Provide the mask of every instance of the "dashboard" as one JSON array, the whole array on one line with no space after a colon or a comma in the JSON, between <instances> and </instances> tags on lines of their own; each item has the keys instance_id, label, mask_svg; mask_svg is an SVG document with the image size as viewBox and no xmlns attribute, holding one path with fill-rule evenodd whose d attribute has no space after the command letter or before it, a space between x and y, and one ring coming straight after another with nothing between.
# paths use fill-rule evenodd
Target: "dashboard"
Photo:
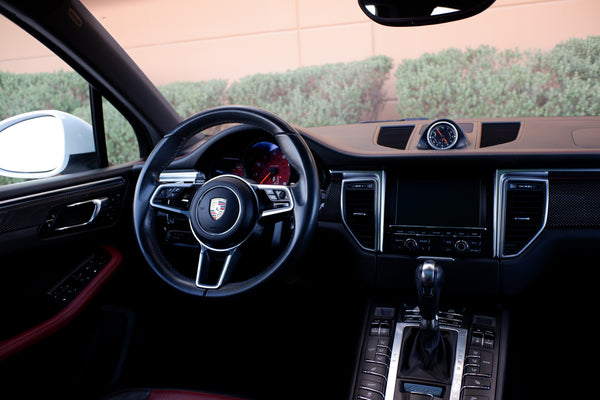
<instances>
[{"instance_id":1,"label":"dashboard","mask_svg":"<svg viewBox=\"0 0 600 400\"><path fill-rule=\"evenodd\" d=\"M600 118L592 117L551 118L440 120L416 120L300 129L315 158L321 178L322 205L319 217L320 230L326 239L315 253L322 253L332 248L347 248L347 264L375 286L384 287L393 282L410 282L416 259L427 257L441 260L450 266L449 279L457 278L452 287L462 294L498 294L508 287L525 287L536 275L523 277L520 268L528 261L526 268L532 271L543 268L527 256L548 244L560 240L560 246L587 243L589 235L577 236L576 229L597 229L595 214L600 207L598 196L587 197L585 193L599 193L600 171L597 167L597 153L600 148ZM239 125L219 136L206 154L190 151L176 162L186 169L192 164L199 171L209 171L207 178L222 174L239 175L259 184L293 185L299 177L273 138L252 127Z\"/></svg>"}]
</instances>

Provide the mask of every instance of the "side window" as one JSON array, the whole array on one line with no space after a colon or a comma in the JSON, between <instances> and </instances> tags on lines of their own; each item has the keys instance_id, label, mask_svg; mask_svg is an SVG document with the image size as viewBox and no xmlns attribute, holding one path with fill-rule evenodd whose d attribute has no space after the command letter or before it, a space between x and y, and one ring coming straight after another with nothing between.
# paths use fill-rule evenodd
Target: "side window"
<instances>
[{"instance_id":1,"label":"side window","mask_svg":"<svg viewBox=\"0 0 600 400\"><path fill-rule=\"evenodd\" d=\"M140 155L139 146L137 138L130 124L115 107L105 99L103 99L103 108L105 132L106 136L107 151L109 164L115 165L140 160Z\"/></svg>"},{"instance_id":2,"label":"side window","mask_svg":"<svg viewBox=\"0 0 600 400\"><path fill-rule=\"evenodd\" d=\"M55 55L29 35L4 17L0 15L0 37L12 39L0 41L0 185L88 170L100 167L93 124L90 100L90 89L88 83ZM102 103L107 157L109 165L114 165L139 160L139 146L132 127L116 108L103 98Z\"/></svg>"},{"instance_id":3,"label":"side window","mask_svg":"<svg viewBox=\"0 0 600 400\"><path fill-rule=\"evenodd\" d=\"M129 123L117 109L106 99L102 99L103 119L108 160L110 165L116 165L139 160L140 158L138 142L133 129ZM74 112L74 115L82 119L91 123L91 106L87 97L85 105Z\"/></svg>"}]
</instances>

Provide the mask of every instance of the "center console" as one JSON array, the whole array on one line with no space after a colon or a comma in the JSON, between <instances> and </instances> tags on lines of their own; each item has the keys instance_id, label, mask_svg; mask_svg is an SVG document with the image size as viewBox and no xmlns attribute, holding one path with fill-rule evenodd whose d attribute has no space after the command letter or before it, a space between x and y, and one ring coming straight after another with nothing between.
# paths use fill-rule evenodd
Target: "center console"
<instances>
[{"instance_id":1,"label":"center console","mask_svg":"<svg viewBox=\"0 0 600 400\"><path fill-rule=\"evenodd\" d=\"M418 329L421 318L418 308L411 308L405 305L398 307L386 305L374 305L370 312L367 331L364 336L352 399L370 399L390 400L406 399L495 400L498 387L498 372L501 316L494 314L469 314L464 310L447 309L439 312L440 330L456 333L456 347L450 382L442 382L429 379L418 379L402 376L400 363L402 352L409 349L403 349L404 337L411 328Z\"/></svg>"},{"instance_id":2,"label":"center console","mask_svg":"<svg viewBox=\"0 0 600 400\"><path fill-rule=\"evenodd\" d=\"M494 304L498 294L499 266L496 257L496 181L492 171L441 171L432 167L422 171L393 170L373 176L344 174L342 189L342 215L348 229L362 248L376 252L375 282L378 288L397 291L402 302L373 302L366 319L351 398L355 400L493 400L501 397L503 361L503 315ZM443 282L450 304L459 299L477 299L477 307L439 307ZM370 225L364 222L371 215L379 216ZM363 206L371 202L375 205L372 210Z\"/></svg>"},{"instance_id":3,"label":"center console","mask_svg":"<svg viewBox=\"0 0 600 400\"><path fill-rule=\"evenodd\" d=\"M472 312L467 309L438 309L443 271L432 261L426 261L419 265L416 271L415 278L419 300L417 306L381 304L374 304L370 307L356 371L352 400L369 400L493 400L501 386L498 381L502 332L501 327L502 317L498 311Z\"/></svg>"}]
</instances>

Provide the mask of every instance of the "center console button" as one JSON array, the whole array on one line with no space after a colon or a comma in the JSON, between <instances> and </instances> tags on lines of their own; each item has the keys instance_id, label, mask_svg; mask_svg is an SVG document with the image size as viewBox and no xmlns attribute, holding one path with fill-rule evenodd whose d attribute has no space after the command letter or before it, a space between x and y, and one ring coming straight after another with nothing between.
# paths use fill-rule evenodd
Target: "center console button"
<instances>
[{"instance_id":1,"label":"center console button","mask_svg":"<svg viewBox=\"0 0 600 400\"><path fill-rule=\"evenodd\" d=\"M377 339L377 346L380 346L389 348L390 346L390 338L388 337L381 337Z\"/></svg>"},{"instance_id":2,"label":"center console button","mask_svg":"<svg viewBox=\"0 0 600 400\"><path fill-rule=\"evenodd\" d=\"M469 244L464 240L457 240L455 244L455 248L459 253L466 252L468 249L469 251Z\"/></svg>"},{"instance_id":3,"label":"center console button","mask_svg":"<svg viewBox=\"0 0 600 400\"><path fill-rule=\"evenodd\" d=\"M378 345L376 349L376 354L379 354L384 355L389 357L391 354L391 348L390 350L389 346L380 346Z\"/></svg>"},{"instance_id":4,"label":"center console button","mask_svg":"<svg viewBox=\"0 0 600 400\"><path fill-rule=\"evenodd\" d=\"M481 332L480 330L476 330L472 332L471 345L477 347L482 347L483 345L483 332Z\"/></svg>"},{"instance_id":5,"label":"center console button","mask_svg":"<svg viewBox=\"0 0 600 400\"><path fill-rule=\"evenodd\" d=\"M481 349L477 348L470 347L468 352L468 356L471 357L481 357L482 351Z\"/></svg>"},{"instance_id":6,"label":"center console button","mask_svg":"<svg viewBox=\"0 0 600 400\"><path fill-rule=\"evenodd\" d=\"M365 359L373 359L377 353L377 347L378 347L377 343L377 339L369 339L366 345L365 350Z\"/></svg>"},{"instance_id":7,"label":"center console button","mask_svg":"<svg viewBox=\"0 0 600 400\"><path fill-rule=\"evenodd\" d=\"M494 332L488 331L484 332L483 345L485 348L492 349L494 348L495 337Z\"/></svg>"},{"instance_id":8,"label":"center console button","mask_svg":"<svg viewBox=\"0 0 600 400\"><path fill-rule=\"evenodd\" d=\"M385 363L385 364L389 363L390 359L389 356L382 354L376 354L372 360L381 363Z\"/></svg>"},{"instance_id":9,"label":"center console button","mask_svg":"<svg viewBox=\"0 0 600 400\"><path fill-rule=\"evenodd\" d=\"M372 374L378 376L387 376L387 366L380 363L374 362L370 362L366 361L363 365L363 372L365 372L368 374Z\"/></svg>"},{"instance_id":10,"label":"center console button","mask_svg":"<svg viewBox=\"0 0 600 400\"><path fill-rule=\"evenodd\" d=\"M368 379L362 379L360 382L360 386L361 388L365 388L369 390L379 392L383 392L384 388L384 385L381 380L379 381Z\"/></svg>"},{"instance_id":11,"label":"center console button","mask_svg":"<svg viewBox=\"0 0 600 400\"><path fill-rule=\"evenodd\" d=\"M490 390L491 386L491 382L489 379L478 377L466 376L464 379L463 386L464 388L479 389Z\"/></svg>"},{"instance_id":12,"label":"center console button","mask_svg":"<svg viewBox=\"0 0 600 400\"><path fill-rule=\"evenodd\" d=\"M418 246L418 244L416 240L412 238L409 238L404 241L404 245L406 249L410 251L415 250L417 250Z\"/></svg>"},{"instance_id":13,"label":"center console button","mask_svg":"<svg viewBox=\"0 0 600 400\"><path fill-rule=\"evenodd\" d=\"M483 396L479 390L466 389L465 391L464 389L462 396L461 395L461 400L489 400L489 396L484 395Z\"/></svg>"},{"instance_id":14,"label":"center console button","mask_svg":"<svg viewBox=\"0 0 600 400\"><path fill-rule=\"evenodd\" d=\"M477 365L466 365L464 369L466 374L479 374L480 372L480 367Z\"/></svg>"},{"instance_id":15,"label":"center console button","mask_svg":"<svg viewBox=\"0 0 600 400\"><path fill-rule=\"evenodd\" d=\"M493 372L493 360L494 356L492 352L486 351L482 351L482 353L480 361L480 373L485 375L492 376Z\"/></svg>"},{"instance_id":16,"label":"center console button","mask_svg":"<svg viewBox=\"0 0 600 400\"><path fill-rule=\"evenodd\" d=\"M367 388L360 388L358 392L358 397L359 399L378 400L383 400L384 398L382 393L366 389Z\"/></svg>"}]
</instances>

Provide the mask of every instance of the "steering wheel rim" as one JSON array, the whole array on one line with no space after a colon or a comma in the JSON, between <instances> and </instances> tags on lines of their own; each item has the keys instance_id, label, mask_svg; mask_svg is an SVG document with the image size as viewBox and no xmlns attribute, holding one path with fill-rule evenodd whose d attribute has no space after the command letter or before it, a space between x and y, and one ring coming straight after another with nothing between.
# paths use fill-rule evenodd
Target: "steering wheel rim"
<instances>
[{"instance_id":1,"label":"steering wheel rim","mask_svg":"<svg viewBox=\"0 0 600 400\"><path fill-rule=\"evenodd\" d=\"M319 179L316 164L310 150L301 136L293 127L277 116L264 110L243 106L224 106L206 110L185 120L159 142L146 161L139 175L135 190L133 206L134 227L139 248L150 267L167 283L178 290L192 295L208 297L225 297L240 294L263 285L277 276L288 266L292 265L299 259L311 238L316 226L320 200ZM167 259L161 250L155 230L155 223L158 210L150 204L160 184L159 176L166 169L188 140L195 134L211 127L230 123L237 123L249 125L263 130L275 138L290 164L298 172L298 179L296 183L283 187L291 198L291 206L284 210L293 214L293 227L291 236L287 244L273 262L258 274L244 281L238 282L225 282L217 287L199 287L198 282L180 273ZM240 253L236 251L245 239L237 239L240 243L228 248L216 249L228 253L227 263ZM202 207L206 208L203 198L199 199L191 205L190 217L192 221ZM205 251L214 249L196 237L201 247L198 271L199 276ZM228 180L239 179L245 182L240 186L249 188L253 192L263 188L242 178L229 176ZM212 139L201 145L210 147ZM191 228L196 236L196 227ZM246 208L244 203L239 208ZM254 223L264 216L259 216Z\"/></svg>"}]
</instances>

